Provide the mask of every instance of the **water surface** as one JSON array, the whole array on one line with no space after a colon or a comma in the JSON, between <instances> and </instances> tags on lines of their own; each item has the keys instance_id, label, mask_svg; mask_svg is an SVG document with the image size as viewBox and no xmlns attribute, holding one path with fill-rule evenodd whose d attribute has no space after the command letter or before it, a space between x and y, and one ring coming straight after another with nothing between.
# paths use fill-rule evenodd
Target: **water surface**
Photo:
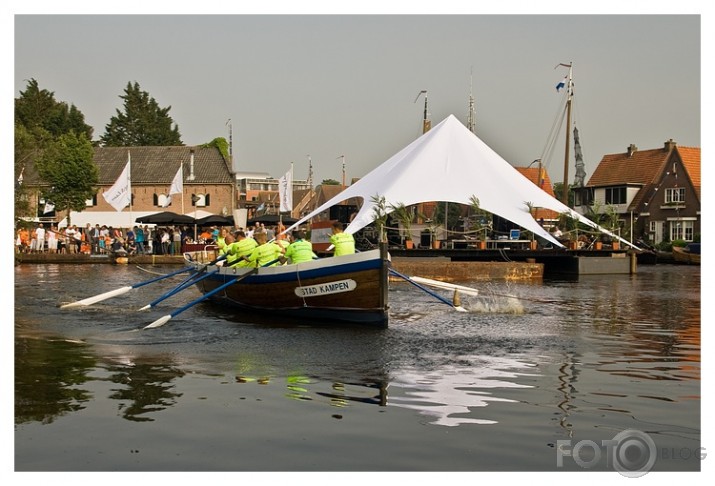
<instances>
[{"instance_id":1,"label":"water surface","mask_svg":"<svg viewBox=\"0 0 715 486\"><path fill-rule=\"evenodd\" d=\"M143 326L200 296L195 289L186 290L149 311L136 311L178 283L182 277L149 285L83 310L60 310L59 305L154 277L136 266L24 264L15 268L15 469L19 471L582 471L584 467L564 454L583 440L600 444L631 428L648 434L657 447L653 471L698 471L700 437L700 268L676 266L640 266L638 274L583 277L575 281L476 284L484 297L461 297L467 313L459 313L411 285L395 283L390 289L391 323L385 330L308 325L279 319L246 317L200 303L160 328L142 331ZM613 471L605 459L592 463L590 470ZM146 269L167 274L177 267L157 266Z\"/></svg>"}]
</instances>

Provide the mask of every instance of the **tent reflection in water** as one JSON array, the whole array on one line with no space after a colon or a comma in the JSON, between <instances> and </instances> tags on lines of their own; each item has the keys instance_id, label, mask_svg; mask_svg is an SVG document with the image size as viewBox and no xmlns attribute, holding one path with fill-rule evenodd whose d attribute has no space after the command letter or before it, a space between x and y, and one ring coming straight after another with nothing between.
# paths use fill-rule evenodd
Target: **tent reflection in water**
<instances>
[{"instance_id":1,"label":"tent reflection in water","mask_svg":"<svg viewBox=\"0 0 715 486\"><path fill-rule=\"evenodd\" d=\"M479 200L482 209L512 222L559 247L564 247L533 218L526 205L526 201L537 207L570 214L573 218L629 245L628 241L624 240L576 212L544 191L521 174L511 165L465 127L453 114L444 120L362 178L294 224L288 230L305 222L341 201L356 197L363 199L363 205L345 231L353 234L373 221L376 195L384 198L388 205L401 203L407 206L428 201L446 201L470 206L473 195Z\"/></svg>"}]
</instances>

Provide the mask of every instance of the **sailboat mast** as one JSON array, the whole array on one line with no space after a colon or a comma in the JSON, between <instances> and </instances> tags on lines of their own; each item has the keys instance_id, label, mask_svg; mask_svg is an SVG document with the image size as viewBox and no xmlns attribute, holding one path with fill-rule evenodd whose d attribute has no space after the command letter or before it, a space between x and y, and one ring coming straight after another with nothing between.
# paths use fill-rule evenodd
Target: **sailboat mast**
<instances>
[{"instance_id":1,"label":"sailboat mast","mask_svg":"<svg viewBox=\"0 0 715 486\"><path fill-rule=\"evenodd\" d=\"M559 64L569 68L568 80L566 88L567 92L566 112L567 112L565 147L564 170L562 193L562 202L569 207L569 193L568 178L569 156L570 136L571 112L573 92L572 87L572 63L567 64Z\"/></svg>"},{"instance_id":2,"label":"sailboat mast","mask_svg":"<svg viewBox=\"0 0 715 486\"><path fill-rule=\"evenodd\" d=\"M421 90L418 94L414 102L416 103L420 96L424 94L424 102L423 121L422 132L423 134L430 130L431 126L431 122L428 118L428 105L427 90Z\"/></svg>"},{"instance_id":3,"label":"sailboat mast","mask_svg":"<svg viewBox=\"0 0 715 486\"><path fill-rule=\"evenodd\" d=\"M473 75L470 71L470 92L469 101L468 124L468 128L470 132L475 133L476 118L475 115L474 98L472 92L472 81Z\"/></svg>"}]
</instances>

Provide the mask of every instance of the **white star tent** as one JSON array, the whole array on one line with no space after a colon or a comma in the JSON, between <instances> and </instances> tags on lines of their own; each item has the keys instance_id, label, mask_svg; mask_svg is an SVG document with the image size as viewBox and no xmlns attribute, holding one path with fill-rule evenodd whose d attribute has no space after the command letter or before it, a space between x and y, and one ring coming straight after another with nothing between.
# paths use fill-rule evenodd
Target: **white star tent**
<instances>
[{"instance_id":1,"label":"white star tent","mask_svg":"<svg viewBox=\"0 0 715 486\"><path fill-rule=\"evenodd\" d=\"M463 125L454 115L451 115L355 183L291 226L288 231L334 205L349 198L359 197L363 199L363 204L356 216L346 229L347 233L353 233L374 221L375 197L384 197L390 211L389 205L403 204L407 206L427 201L443 201L471 205L472 196L477 197L481 208L510 221L558 246L563 247L532 216L526 203L530 203L533 207L550 209L560 213L567 212L574 218L589 226L630 244L571 209L531 182Z\"/></svg>"}]
</instances>

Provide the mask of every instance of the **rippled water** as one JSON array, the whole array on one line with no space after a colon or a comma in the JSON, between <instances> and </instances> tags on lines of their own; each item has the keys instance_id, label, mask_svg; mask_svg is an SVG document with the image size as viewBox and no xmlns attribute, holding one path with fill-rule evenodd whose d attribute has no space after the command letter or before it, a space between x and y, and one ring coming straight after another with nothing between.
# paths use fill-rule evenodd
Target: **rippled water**
<instances>
[{"instance_id":1,"label":"rippled water","mask_svg":"<svg viewBox=\"0 0 715 486\"><path fill-rule=\"evenodd\" d=\"M83 310L59 310L61 304L153 278L135 266L22 265L15 268L15 466L17 471L548 471L613 470L605 452L579 446L610 440L625 430L643 431L655 443L653 471L696 471L700 469L700 268L678 266L641 266L636 275L582 277L576 281L549 281L528 284L478 283L483 297L461 297L468 314L458 312L412 286L396 282L390 290L391 322L389 329L334 328L272 319L230 315L226 310L199 304L157 329L141 330L143 326L198 297L196 289L185 290L152 311L136 312L182 279L149 285ZM150 267L151 271L168 273L177 267Z\"/></svg>"}]
</instances>

